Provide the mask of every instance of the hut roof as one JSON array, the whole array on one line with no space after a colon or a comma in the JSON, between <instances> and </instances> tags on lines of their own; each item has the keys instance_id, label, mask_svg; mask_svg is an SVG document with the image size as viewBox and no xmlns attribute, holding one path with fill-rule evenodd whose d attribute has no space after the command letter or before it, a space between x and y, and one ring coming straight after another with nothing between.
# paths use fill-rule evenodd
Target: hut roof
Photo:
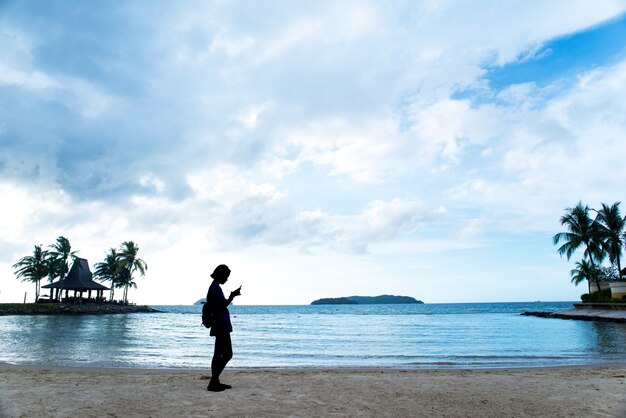
<instances>
[{"instance_id":1,"label":"hut roof","mask_svg":"<svg viewBox=\"0 0 626 418\"><path fill-rule=\"evenodd\" d=\"M93 281L91 270L90 272L88 261L85 259L76 257L70 270L63 281L63 289L83 291L81 290L110 290L109 288L99 283ZM61 288L61 281L58 281L42 286L42 288Z\"/></svg>"}]
</instances>

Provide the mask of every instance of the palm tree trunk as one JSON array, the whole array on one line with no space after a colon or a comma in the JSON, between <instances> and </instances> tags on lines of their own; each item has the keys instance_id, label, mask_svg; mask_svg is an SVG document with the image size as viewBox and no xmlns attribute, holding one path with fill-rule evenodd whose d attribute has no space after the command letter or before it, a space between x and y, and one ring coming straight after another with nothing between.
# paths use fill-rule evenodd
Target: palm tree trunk
<instances>
[{"instance_id":1,"label":"palm tree trunk","mask_svg":"<svg viewBox=\"0 0 626 418\"><path fill-rule=\"evenodd\" d=\"M591 266L594 273L594 282L595 280L597 286L598 292L602 289L600 287L600 282L597 274L595 274L596 272L595 264L593 260L593 256L590 249L590 244L589 242L585 242L587 249L587 253L588 253ZM591 292L592 291L588 292L591 293Z\"/></svg>"},{"instance_id":2,"label":"palm tree trunk","mask_svg":"<svg viewBox=\"0 0 626 418\"><path fill-rule=\"evenodd\" d=\"M63 290L63 277L62 268L61 271L60 278L59 282L60 284L58 296L58 301L60 304L63 298L62 292Z\"/></svg>"},{"instance_id":3,"label":"palm tree trunk","mask_svg":"<svg viewBox=\"0 0 626 418\"><path fill-rule=\"evenodd\" d=\"M63 293L62 295L63 289L64 279L65 273L66 259L63 260L64 264L62 265L61 272L60 282L59 295L59 302L60 304L63 298Z\"/></svg>"},{"instance_id":4,"label":"palm tree trunk","mask_svg":"<svg viewBox=\"0 0 626 418\"><path fill-rule=\"evenodd\" d=\"M62 276L60 280L59 295L58 301L60 304L63 298L62 292L63 290L63 278Z\"/></svg>"}]
</instances>

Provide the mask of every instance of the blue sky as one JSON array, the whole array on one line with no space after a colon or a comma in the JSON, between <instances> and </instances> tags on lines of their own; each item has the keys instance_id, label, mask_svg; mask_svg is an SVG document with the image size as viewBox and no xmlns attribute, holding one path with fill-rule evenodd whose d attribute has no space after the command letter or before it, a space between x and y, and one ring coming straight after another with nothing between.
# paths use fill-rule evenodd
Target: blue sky
<instances>
[{"instance_id":1,"label":"blue sky","mask_svg":"<svg viewBox=\"0 0 626 418\"><path fill-rule=\"evenodd\" d=\"M515 84L532 82L542 87L546 87L560 80L571 83L581 74L603 66L617 63L625 57L626 19L624 15L619 15L611 20L553 39L548 40L530 53L525 52L520 56L520 60L502 65L489 68L486 77L492 90L499 91Z\"/></svg>"},{"instance_id":2,"label":"blue sky","mask_svg":"<svg viewBox=\"0 0 626 418\"><path fill-rule=\"evenodd\" d=\"M233 269L232 285L243 284L242 304L305 304L317 298L349 295L406 294L428 302L574 300L585 290L569 284L569 271L575 262L559 259L551 242L564 209L581 200L593 207L622 200L626 172L623 136L626 128L626 1L529 1L317 2L145 1L122 2L10 1L0 2L0 200L0 302L20 300L33 286L15 281L11 266L37 244L49 245L61 234L92 264L102 260L107 249L129 239L137 242L150 270L129 297L140 303L189 304L205 294L212 268L223 262Z\"/></svg>"}]
</instances>

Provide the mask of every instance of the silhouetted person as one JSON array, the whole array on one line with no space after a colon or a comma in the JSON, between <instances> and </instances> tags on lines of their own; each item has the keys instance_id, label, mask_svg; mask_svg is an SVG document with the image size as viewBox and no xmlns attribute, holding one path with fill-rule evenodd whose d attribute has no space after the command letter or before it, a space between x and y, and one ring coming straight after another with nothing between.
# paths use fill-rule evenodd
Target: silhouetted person
<instances>
[{"instance_id":1,"label":"silhouetted person","mask_svg":"<svg viewBox=\"0 0 626 418\"><path fill-rule=\"evenodd\" d=\"M215 348L211 366L212 376L206 390L219 392L232 387L221 383L219 377L227 364L232 357L232 346L230 334L232 330L229 312L227 308L234 298L240 295L240 287L232 292L227 300L220 286L226 283L231 272L227 266L222 264L216 267L214 271L211 275L213 281L208 290L206 301L209 306L212 313L212 323L210 331L210 335L215 337Z\"/></svg>"}]
</instances>

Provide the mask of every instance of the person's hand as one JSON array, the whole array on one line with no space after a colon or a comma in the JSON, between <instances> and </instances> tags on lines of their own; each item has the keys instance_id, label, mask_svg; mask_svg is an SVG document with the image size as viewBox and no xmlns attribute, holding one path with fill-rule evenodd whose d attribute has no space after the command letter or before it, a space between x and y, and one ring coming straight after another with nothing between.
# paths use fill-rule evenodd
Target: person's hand
<instances>
[{"instance_id":1,"label":"person's hand","mask_svg":"<svg viewBox=\"0 0 626 418\"><path fill-rule=\"evenodd\" d=\"M240 287L236 289L230 293L230 297L231 301L234 297L241 295L241 285Z\"/></svg>"}]
</instances>

